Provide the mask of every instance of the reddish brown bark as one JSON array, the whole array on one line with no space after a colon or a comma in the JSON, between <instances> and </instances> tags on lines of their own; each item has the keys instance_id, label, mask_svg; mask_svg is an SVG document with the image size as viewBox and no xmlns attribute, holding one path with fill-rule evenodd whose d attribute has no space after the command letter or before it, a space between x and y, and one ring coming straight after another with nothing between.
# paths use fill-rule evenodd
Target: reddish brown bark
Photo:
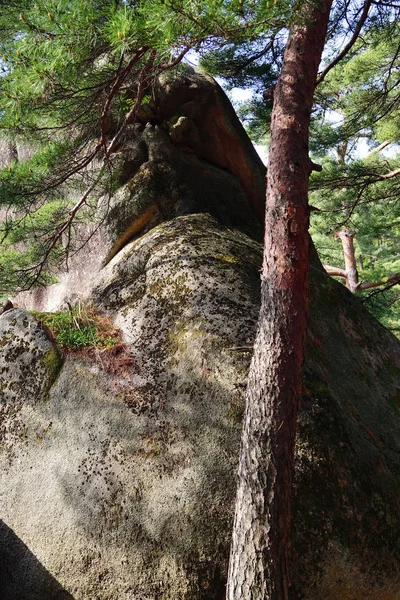
<instances>
[{"instance_id":1,"label":"reddish brown bark","mask_svg":"<svg viewBox=\"0 0 400 600\"><path fill-rule=\"evenodd\" d=\"M312 166L308 154L309 123L318 68L325 38L332 0L311 0L303 9L303 24L294 26L287 43L282 69L275 91L267 181L266 226L263 268L261 280L262 296L258 331L249 375L239 471L239 480L227 592L227 600L286 600L288 596L288 573L287 554L290 528L294 443L298 408L300 400L302 368L307 319L309 266L308 203L308 181Z\"/></svg>"}]
</instances>

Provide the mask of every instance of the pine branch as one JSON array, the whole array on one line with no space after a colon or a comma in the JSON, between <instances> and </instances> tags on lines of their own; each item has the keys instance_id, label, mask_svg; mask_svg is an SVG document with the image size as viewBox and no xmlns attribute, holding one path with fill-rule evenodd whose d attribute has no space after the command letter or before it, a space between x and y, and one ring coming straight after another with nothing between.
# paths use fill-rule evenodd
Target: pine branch
<instances>
[{"instance_id":1,"label":"pine branch","mask_svg":"<svg viewBox=\"0 0 400 600\"><path fill-rule=\"evenodd\" d=\"M128 63L125 68L120 71L108 96L105 103L100 120L101 135L100 144L106 148L106 144L105 137L106 121L111 104L114 98L120 89L124 81L134 66L146 53L149 49L149 47L142 47L137 51L133 57ZM121 59L122 62L123 57Z\"/></svg>"},{"instance_id":2,"label":"pine branch","mask_svg":"<svg viewBox=\"0 0 400 600\"><path fill-rule=\"evenodd\" d=\"M388 289L394 285L400 283L400 272L396 272L391 275L382 281L369 283L365 282L360 284L360 290L370 289L373 288L390 285L386 288L384 289Z\"/></svg>"},{"instance_id":3,"label":"pine branch","mask_svg":"<svg viewBox=\"0 0 400 600\"><path fill-rule=\"evenodd\" d=\"M47 263L52 252L66 231L69 237L72 224L77 214L87 202L89 196L101 179L110 156L117 148L127 128L135 118L143 97L144 90L148 84L148 75L154 67L154 62L157 52L152 50L148 63L141 69L137 83L138 89L135 103L132 109L127 114L123 123L111 141L108 147L105 147L103 159L103 166L94 180L68 214L68 218L62 223L48 241L47 245L42 258L39 262L23 270L25 274L30 273L34 274L30 281L28 289L30 289L39 279ZM93 151L84 163L86 165L93 161L105 145L101 139L98 143ZM116 84L112 89L107 99L103 114L107 112L110 106L112 99L116 94L118 90ZM142 48L129 63L130 68L150 49L148 48ZM129 73L130 69L121 77L117 78L118 87L120 87L127 74ZM72 172L78 172L79 166Z\"/></svg>"},{"instance_id":4,"label":"pine branch","mask_svg":"<svg viewBox=\"0 0 400 600\"><path fill-rule=\"evenodd\" d=\"M324 264L323 267L326 272L331 276L342 277L346 279L347 279L347 274L345 269L337 267L333 267L329 265Z\"/></svg>"},{"instance_id":5,"label":"pine branch","mask_svg":"<svg viewBox=\"0 0 400 600\"><path fill-rule=\"evenodd\" d=\"M352 37L348 43L334 60L326 67L318 78L316 83L317 87L320 83L322 83L325 78L329 72L331 70L346 56L354 45L358 38L360 34L362 28L367 18L369 10L372 4L372 0L366 0L364 6L361 16L359 20L355 29Z\"/></svg>"}]
</instances>

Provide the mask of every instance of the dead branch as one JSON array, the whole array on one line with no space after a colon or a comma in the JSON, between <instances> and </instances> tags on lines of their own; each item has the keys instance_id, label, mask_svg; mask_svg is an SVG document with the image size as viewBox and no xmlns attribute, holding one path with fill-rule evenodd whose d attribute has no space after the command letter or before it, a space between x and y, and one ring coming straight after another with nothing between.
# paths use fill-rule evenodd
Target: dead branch
<instances>
[{"instance_id":1,"label":"dead branch","mask_svg":"<svg viewBox=\"0 0 400 600\"><path fill-rule=\"evenodd\" d=\"M380 175L379 176L377 179L378 180L386 180L395 177L400 174L400 168L398 168L386 174Z\"/></svg>"},{"instance_id":2,"label":"dead branch","mask_svg":"<svg viewBox=\"0 0 400 600\"><path fill-rule=\"evenodd\" d=\"M356 231L343 230L335 235L340 239L342 243L345 264L346 278L346 286L350 291L354 292L358 291L359 287L358 275L355 258L354 239Z\"/></svg>"},{"instance_id":3,"label":"dead branch","mask_svg":"<svg viewBox=\"0 0 400 600\"><path fill-rule=\"evenodd\" d=\"M366 158L368 158L381 151L385 148L392 143L393 140L391 139L387 139L389 140L386 140L382 143L376 147L371 150L365 157Z\"/></svg>"}]
</instances>

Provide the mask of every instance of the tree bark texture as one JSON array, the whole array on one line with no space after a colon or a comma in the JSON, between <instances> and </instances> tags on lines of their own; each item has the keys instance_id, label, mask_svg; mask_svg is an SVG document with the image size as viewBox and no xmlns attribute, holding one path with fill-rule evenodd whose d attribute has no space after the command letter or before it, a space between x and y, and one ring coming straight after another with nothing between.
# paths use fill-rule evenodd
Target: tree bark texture
<instances>
[{"instance_id":1,"label":"tree bark texture","mask_svg":"<svg viewBox=\"0 0 400 600\"><path fill-rule=\"evenodd\" d=\"M355 256L354 243L355 231L343 230L338 233L337 235L340 239L342 243L345 264L346 278L346 286L352 293L356 292L359 286L358 275Z\"/></svg>"},{"instance_id":2,"label":"tree bark texture","mask_svg":"<svg viewBox=\"0 0 400 600\"><path fill-rule=\"evenodd\" d=\"M238 487L227 591L227 600L288 600L288 567L287 560L291 512L291 495L297 415L300 399L305 337L307 326L309 264L309 236L308 181L312 166L308 153L309 123L318 68L324 44L332 0L312 0L302 8L301 23L293 26L286 46L282 70L275 90L267 180L266 223L263 265L261 280L262 294L259 322L248 383L238 478Z\"/></svg>"}]
</instances>

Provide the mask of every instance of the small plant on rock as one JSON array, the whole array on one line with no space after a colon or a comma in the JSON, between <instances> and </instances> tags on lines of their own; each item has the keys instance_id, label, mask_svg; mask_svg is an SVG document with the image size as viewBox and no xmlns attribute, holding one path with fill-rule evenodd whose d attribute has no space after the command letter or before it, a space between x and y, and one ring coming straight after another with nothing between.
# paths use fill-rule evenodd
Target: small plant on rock
<instances>
[{"instance_id":1,"label":"small plant on rock","mask_svg":"<svg viewBox=\"0 0 400 600\"><path fill-rule=\"evenodd\" d=\"M64 350L68 351L88 350L92 349L105 350L110 350L122 345L121 332L115 328L111 322L106 316L102 315L93 307L84 307L81 303L73 307L70 304L68 310L63 311L49 312L33 312L34 316L45 326L50 330L53 335L58 346Z\"/></svg>"}]
</instances>

